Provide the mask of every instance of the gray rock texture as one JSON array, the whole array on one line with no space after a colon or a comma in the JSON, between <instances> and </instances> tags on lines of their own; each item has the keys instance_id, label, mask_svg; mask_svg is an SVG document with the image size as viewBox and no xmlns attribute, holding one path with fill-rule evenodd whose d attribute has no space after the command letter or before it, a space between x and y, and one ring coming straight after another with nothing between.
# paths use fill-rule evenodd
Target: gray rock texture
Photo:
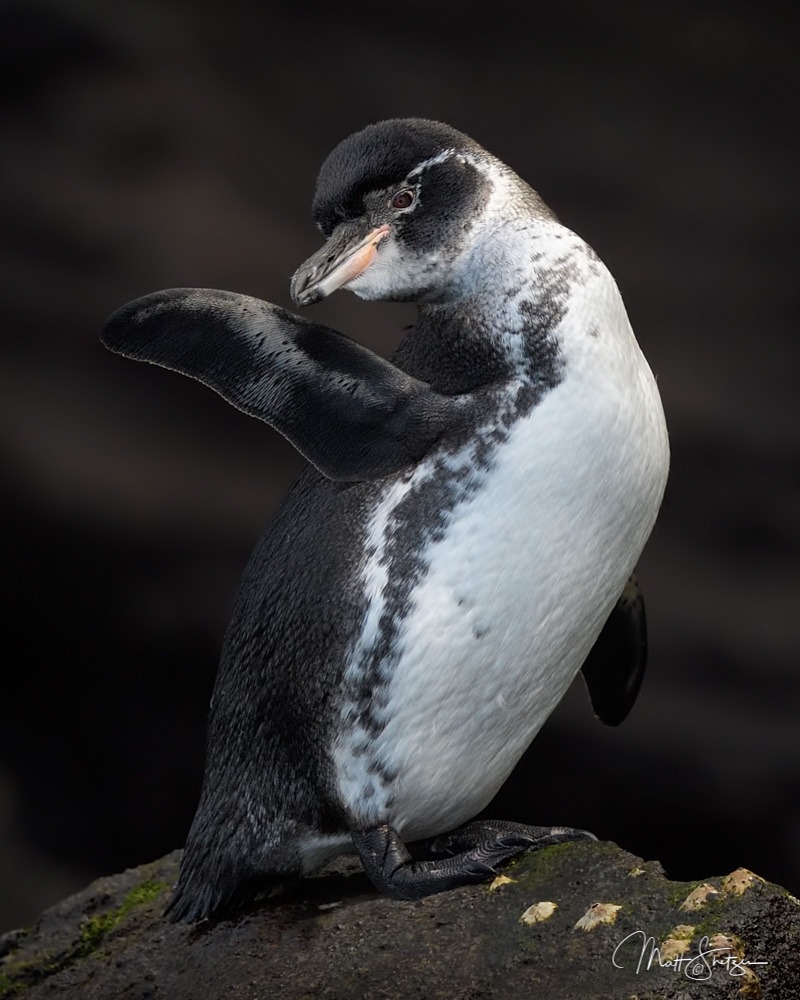
<instances>
[{"instance_id":1,"label":"gray rock texture","mask_svg":"<svg viewBox=\"0 0 800 1000\"><path fill-rule=\"evenodd\" d=\"M699 882L668 882L658 862L646 862L608 842L561 845L522 857L491 885L462 889L410 904L378 896L354 864L346 863L326 874L285 887L280 894L229 919L192 926L168 924L161 915L180 860L180 851L122 874L103 878L44 913L34 927L0 938L0 997L146 1000L261 1000L265 998L347 1000L389 998L597 1000L745 1000L800 997L800 903L788 892L743 869Z\"/></svg>"}]
</instances>

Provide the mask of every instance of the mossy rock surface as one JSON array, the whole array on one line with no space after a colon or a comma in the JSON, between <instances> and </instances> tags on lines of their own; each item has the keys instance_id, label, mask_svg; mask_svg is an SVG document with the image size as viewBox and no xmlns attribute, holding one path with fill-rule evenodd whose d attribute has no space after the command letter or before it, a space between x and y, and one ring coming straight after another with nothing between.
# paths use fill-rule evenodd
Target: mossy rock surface
<instances>
[{"instance_id":1,"label":"mossy rock surface","mask_svg":"<svg viewBox=\"0 0 800 1000\"><path fill-rule=\"evenodd\" d=\"M134 870L100 880L44 913L35 927L0 939L0 998L98 1000L161 998L165 1000L311 1000L366 1000L420 998L427 1000L534 1000L695 1000L791 1000L800 996L800 904L784 890L744 871L689 883L668 882L657 862L645 862L610 843L580 842L533 852L505 868L502 884L461 889L413 903L397 902L378 896L354 864L287 887L282 894L229 919L192 926L167 924L161 916L181 858L179 852Z\"/></svg>"}]
</instances>

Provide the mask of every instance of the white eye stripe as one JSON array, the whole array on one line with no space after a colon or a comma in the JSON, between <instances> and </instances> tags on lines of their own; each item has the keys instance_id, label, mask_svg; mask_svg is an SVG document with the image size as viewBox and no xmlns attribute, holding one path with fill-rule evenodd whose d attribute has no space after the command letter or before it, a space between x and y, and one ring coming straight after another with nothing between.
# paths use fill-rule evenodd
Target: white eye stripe
<instances>
[{"instance_id":1,"label":"white eye stripe","mask_svg":"<svg viewBox=\"0 0 800 1000\"><path fill-rule=\"evenodd\" d=\"M406 181L410 181L426 169L444 162L456 156L456 151L453 147L445 150L433 157L417 165L407 176Z\"/></svg>"},{"instance_id":2,"label":"white eye stripe","mask_svg":"<svg viewBox=\"0 0 800 1000\"><path fill-rule=\"evenodd\" d=\"M396 211L407 211L415 206L419 198L420 175L427 169L452 159L456 159L463 164L470 163L477 167L477 161L472 157L453 148L449 148L422 162L412 169L406 177L397 191L389 199L389 206ZM407 192L413 195L413 200L405 206L401 207L394 205L394 199Z\"/></svg>"}]
</instances>

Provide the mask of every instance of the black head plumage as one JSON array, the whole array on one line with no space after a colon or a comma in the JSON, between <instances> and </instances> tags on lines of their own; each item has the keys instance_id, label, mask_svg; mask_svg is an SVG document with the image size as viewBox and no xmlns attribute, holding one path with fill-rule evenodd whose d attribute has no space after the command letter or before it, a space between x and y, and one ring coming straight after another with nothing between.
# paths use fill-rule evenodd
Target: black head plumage
<instances>
[{"instance_id":1,"label":"black head plumage","mask_svg":"<svg viewBox=\"0 0 800 1000\"><path fill-rule=\"evenodd\" d=\"M446 124L418 118L384 120L368 126L344 139L330 153L320 169L312 209L315 222L326 236L342 221L357 217L363 212L363 197L368 191L380 189L403 180L415 166L448 149L476 152L481 148L471 138Z\"/></svg>"}]
</instances>

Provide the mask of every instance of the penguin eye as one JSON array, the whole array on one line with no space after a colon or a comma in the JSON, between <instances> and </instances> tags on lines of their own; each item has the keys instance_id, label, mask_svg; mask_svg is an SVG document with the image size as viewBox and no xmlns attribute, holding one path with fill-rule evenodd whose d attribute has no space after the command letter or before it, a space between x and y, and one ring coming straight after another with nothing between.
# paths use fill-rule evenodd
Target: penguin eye
<instances>
[{"instance_id":1,"label":"penguin eye","mask_svg":"<svg viewBox=\"0 0 800 1000\"><path fill-rule=\"evenodd\" d=\"M409 208L415 202L415 192L410 189L403 189L394 195L390 202L390 206L397 210L401 210Z\"/></svg>"}]
</instances>

